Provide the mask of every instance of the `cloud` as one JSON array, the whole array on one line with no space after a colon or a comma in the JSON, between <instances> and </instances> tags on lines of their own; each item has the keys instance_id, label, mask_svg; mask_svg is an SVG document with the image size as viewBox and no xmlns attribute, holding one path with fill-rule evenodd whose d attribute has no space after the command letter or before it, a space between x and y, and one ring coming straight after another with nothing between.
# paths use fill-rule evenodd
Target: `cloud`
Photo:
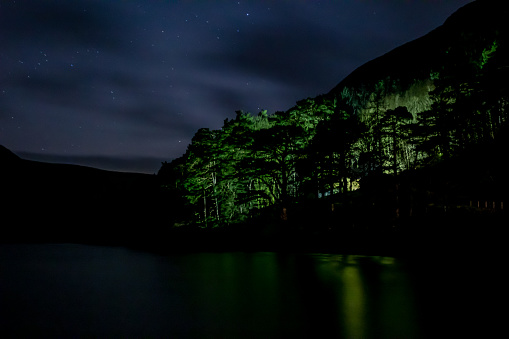
<instances>
[{"instance_id":1,"label":"cloud","mask_svg":"<svg viewBox=\"0 0 509 339\"><path fill-rule=\"evenodd\" d=\"M4 41L9 40L11 44L22 45L30 44L40 48L49 45L82 46L111 47L117 40L112 38L112 31L111 18L120 15L119 11L122 7L115 8L96 1L57 1L20 0L9 2L2 2L0 28L2 32Z\"/></svg>"}]
</instances>

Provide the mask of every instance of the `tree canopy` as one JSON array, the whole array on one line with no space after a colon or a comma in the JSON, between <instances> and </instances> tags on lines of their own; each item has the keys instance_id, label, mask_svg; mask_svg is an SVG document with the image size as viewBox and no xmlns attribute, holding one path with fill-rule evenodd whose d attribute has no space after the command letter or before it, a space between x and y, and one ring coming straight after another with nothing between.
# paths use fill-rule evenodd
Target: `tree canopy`
<instances>
[{"instance_id":1,"label":"tree canopy","mask_svg":"<svg viewBox=\"0 0 509 339\"><path fill-rule=\"evenodd\" d=\"M372 175L391 175L396 177L400 173L448 159L473 145L494 139L500 129L507 125L508 116L505 107L509 99L507 87L496 85L502 71L508 67L500 61L508 51L497 34L482 38L462 36L463 40L443 50L442 63L433 65L423 89L416 90L408 87L412 80L399 77L383 77L370 84L363 84L354 89L346 87L342 90L299 101L290 110L270 114L265 110L255 115L238 110L234 119L226 119L221 129L211 130L204 128L197 131L184 156L169 163L164 163L159 174L165 178L165 186L184 199L188 211L187 220L203 227L211 227L242 222L254 216L262 210L275 206L285 208L299 199L313 199L345 193L359 188L363 179Z\"/></svg>"}]
</instances>

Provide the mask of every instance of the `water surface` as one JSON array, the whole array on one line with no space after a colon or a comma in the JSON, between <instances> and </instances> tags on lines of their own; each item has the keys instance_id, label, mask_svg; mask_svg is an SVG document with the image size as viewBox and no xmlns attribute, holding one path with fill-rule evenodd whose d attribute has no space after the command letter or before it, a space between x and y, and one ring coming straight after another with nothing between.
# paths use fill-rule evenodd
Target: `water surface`
<instances>
[{"instance_id":1,"label":"water surface","mask_svg":"<svg viewBox=\"0 0 509 339\"><path fill-rule=\"evenodd\" d=\"M222 338L332 337L339 338L408 338L427 337L448 331L455 333L467 318L457 321L457 316L471 305L472 296L465 295L459 279L453 278L439 262L423 265L388 257L374 257L332 254L247 253L239 252L215 253L195 253L160 255L134 251L119 247L106 247L65 244L44 245L0 245L0 336L68 337L73 336L123 337Z\"/></svg>"}]
</instances>

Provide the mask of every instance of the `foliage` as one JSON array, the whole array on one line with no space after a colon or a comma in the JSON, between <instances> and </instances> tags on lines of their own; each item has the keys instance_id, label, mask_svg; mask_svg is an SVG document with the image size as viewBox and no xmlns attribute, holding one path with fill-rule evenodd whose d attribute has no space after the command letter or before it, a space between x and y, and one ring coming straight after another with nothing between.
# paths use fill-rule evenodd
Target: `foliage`
<instances>
[{"instance_id":1,"label":"foliage","mask_svg":"<svg viewBox=\"0 0 509 339\"><path fill-rule=\"evenodd\" d=\"M202 227L212 227L246 221L265 209L284 208L303 199L315 199L355 190L363 178L375 175L380 178L389 174L396 177L403 172L448 159L476 144L494 139L498 131L505 126L508 118L505 106L508 101L508 86L498 86L501 69L507 69L507 65L501 64L505 51L497 34L482 37L461 34L461 39L442 50L441 62L429 69L427 79L422 80L388 76L353 87L346 86L329 94L299 101L289 110L272 114L263 111L255 115L239 110L233 120L225 120L220 130L199 129L184 155L170 163L164 163L159 175L166 178L165 187L184 198L188 213L187 220Z\"/></svg>"}]
</instances>

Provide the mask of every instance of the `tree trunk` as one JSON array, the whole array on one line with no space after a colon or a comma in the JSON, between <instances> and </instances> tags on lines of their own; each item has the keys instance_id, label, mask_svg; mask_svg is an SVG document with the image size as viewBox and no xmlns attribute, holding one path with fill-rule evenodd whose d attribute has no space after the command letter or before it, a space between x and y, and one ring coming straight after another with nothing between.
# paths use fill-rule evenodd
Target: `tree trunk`
<instances>
[{"instance_id":1,"label":"tree trunk","mask_svg":"<svg viewBox=\"0 0 509 339\"><path fill-rule=\"evenodd\" d=\"M206 194L204 189L203 201L204 207L204 217L205 225L207 228L207 213L206 198Z\"/></svg>"}]
</instances>

